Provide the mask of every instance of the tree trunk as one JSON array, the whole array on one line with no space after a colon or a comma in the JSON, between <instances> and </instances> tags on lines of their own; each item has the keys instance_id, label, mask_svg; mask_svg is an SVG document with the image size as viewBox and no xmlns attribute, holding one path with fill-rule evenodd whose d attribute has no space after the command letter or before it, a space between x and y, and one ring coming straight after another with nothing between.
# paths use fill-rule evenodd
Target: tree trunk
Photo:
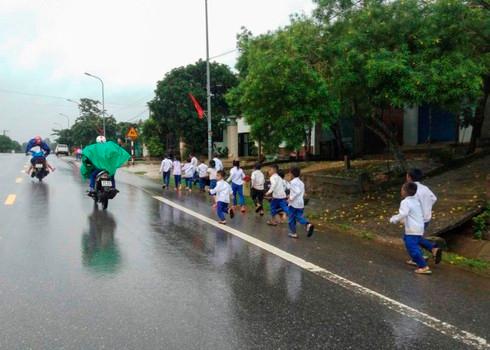
<instances>
[{"instance_id":1,"label":"tree trunk","mask_svg":"<svg viewBox=\"0 0 490 350\"><path fill-rule=\"evenodd\" d=\"M364 156L364 148L365 120L364 116L362 115L358 104L356 100L354 100L352 105L353 125L353 145L352 154L356 156Z\"/></svg>"},{"instance_id":2,"label":"tree trunk","mask_svg":"<svg viewBox=\"0 0 490 350\"><path fill-rule=\"evenodd\" d=\"M483 95L479 102L475 112L475 117L473 123L473 128L471 137L469 145L467 151L467 155L475 152L477 144L481 136L481 132L485 116L485 111L490 92L490 75L487 75L484 80Z\"/></svg>"},{"instance_id":3,"label":"tree trunk","mask_svg":"<svg viewBox=\"0 0 490 350\"><path fill-rule=\"evenodd\" d=\"M399 144L396 136L384 123L376 113L373 113L366 124L366 126L380 137L387 146L389 146L394 158L398 164L402 172L406 172L408 170L408 166L407 162L400 145Z\"/></svg>"},{"instance_id":4,"label":"tree trunk","mask_svg":"<svg viewBox=\"0 0 490 350\"><path fill-rule=\"evenodd\" d=\"M330 129L334 136L336 142L337 150L336 158L339 159L343 159L346 154L345 148L342 139L342 134L339 121L330 126Z\"/></svg>"}]
</instances>

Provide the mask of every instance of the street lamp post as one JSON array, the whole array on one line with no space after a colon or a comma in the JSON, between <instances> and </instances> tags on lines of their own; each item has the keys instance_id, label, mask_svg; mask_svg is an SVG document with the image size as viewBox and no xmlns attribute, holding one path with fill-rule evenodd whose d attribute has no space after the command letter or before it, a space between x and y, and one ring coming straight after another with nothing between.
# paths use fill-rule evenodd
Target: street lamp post
<instances>
[{"instance_id":1,"label":"street lamp post","mask_svg":"<svg viewBox=\"0 0 490 350\"><path fill-rule=\"evenodd\" d=\"M212 158L212 132L211 109L211 98L210 73L209 50L209 44L208 21L208 2L209 1L205 0L205 5L206 39L206 67L207 89L207 118L208 140L208 156L209 162Z\"/></svg>"},{"instance_id":2,"label":"street lamp post","mask_svg":"<svg viewBox=\"0 0 490 350\"><path fill-rule=\"evenodd\" d=\"M102 112L103 128L103 132L104 138L106 135L105 116L105 110L104 91L104 84L103 80L99 77L86 72L84 74L88 76L96 79L100 81L101 82L102 90Z\"/></svg>"},{"instance_id":3,"label":"street lamp post","mask_svg":"<svg viewBox=\"0 0 490 350\"><path fill-rule=\"evenodd\" d=\"M70 119L68 115L61 113L59 113L59 115L65 117L67 120L67 124L69 130L70 128Z\"/></svg>"}]
</instances>

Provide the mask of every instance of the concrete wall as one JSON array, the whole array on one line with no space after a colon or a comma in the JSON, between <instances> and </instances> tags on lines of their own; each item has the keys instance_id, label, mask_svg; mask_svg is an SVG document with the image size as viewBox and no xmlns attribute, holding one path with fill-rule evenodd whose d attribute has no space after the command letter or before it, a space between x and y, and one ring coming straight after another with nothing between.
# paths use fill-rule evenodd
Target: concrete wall
<instances>
[{"instance_id":1,"label":"concrete wall","mask_svg":"<svg viewBox=\"0 0 490 350\"><path fill-rule=\"evenodd\" d=\"M419 110L418 106L414 106L410 107L404 107L403 126L403 145L413 146L418 144L418 126Z\"/></svg>"},{"instance_id":2,"label":"concrete wall","mask_svg":"<svg viewBox=\"0 0 490 350\"><path fill-rule=\"evenodd\" d=\"M238 127L237 123L229 123L231 124L227 126L227 136L228 158L230 159L237 159L238 157Z\"/></svg>"},{"instance_id":3,"label":"concrete wall","mask_svg":"<svg viewBox=\"0 0 490 350\"><path fill-rule=\"evenodd\" d=\"M243 119L243 117L236 120L238 128L238 132L239 134L244 133L249 133L251 128L250 127L246 122L244 117Z\"/></svg>"},{"instance_id":4,"label":"concrete wall","mask_svg":"<svg viewBox=\"0 0 490 350\"><path fill-rule=\"evenodd\" d=\"M466 128L459 128L459 142L462 143L466 143L470 142L472 132L473 128L474 127L470 126Z\"/></svg>"}]
</instances>

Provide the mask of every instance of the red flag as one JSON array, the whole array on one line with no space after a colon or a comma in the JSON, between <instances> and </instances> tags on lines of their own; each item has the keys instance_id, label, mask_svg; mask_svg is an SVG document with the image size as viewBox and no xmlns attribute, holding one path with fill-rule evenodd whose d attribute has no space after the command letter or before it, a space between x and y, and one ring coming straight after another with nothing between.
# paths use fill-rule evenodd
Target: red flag
<instances>
[{"instance_id":1,"label":"red flag","mask_svg":"<svg viewBox=\"0 0 490 350\"><path fill-rule=\"evenodd\" d=\"M190 93L189 92L189 96L192 102L193 103L197 113L199 119L203 119L204 115L204 111L195 97Z\"/></svg>"}]
</instances>

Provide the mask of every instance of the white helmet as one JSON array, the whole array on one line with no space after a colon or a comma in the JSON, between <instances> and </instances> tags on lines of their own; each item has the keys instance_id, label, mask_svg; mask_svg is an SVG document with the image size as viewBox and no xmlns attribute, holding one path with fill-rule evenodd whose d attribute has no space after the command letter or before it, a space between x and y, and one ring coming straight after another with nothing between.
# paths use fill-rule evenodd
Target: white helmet
<instances>
[{"instance_id":1,"label":"white helmet","mask_svg":"<svg viewBox=\"0 0 490 350\"><path fill-rule=\"evenodd\" d=\"M106 137L101 135L99 136L97 136L96 141L98 143L105 143L106 141Z\"/></svg>"}]
</instances>

